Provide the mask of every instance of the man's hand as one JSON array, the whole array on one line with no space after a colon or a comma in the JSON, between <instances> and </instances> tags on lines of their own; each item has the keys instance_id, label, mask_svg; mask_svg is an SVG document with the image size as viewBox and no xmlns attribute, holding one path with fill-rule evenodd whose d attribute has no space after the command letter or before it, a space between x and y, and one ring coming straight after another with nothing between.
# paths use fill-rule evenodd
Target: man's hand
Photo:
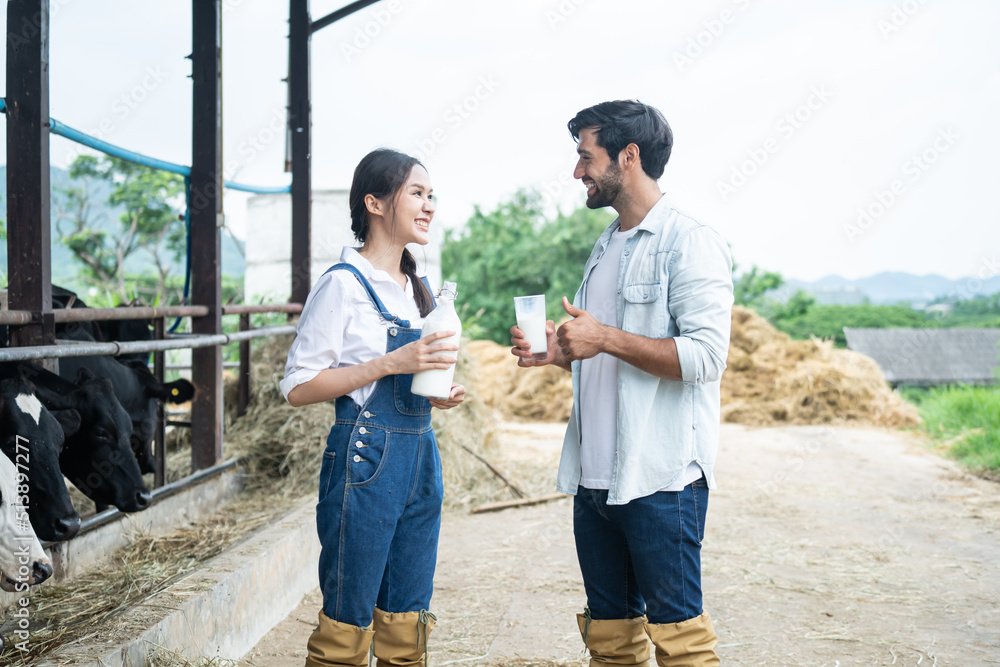
<instances>
[{"instance_id":1,"label":"man's hand","mask_svg":"<svg viewBox=\"0 0 1000 667\"><path fill-rule=\"evenodd\" d=\"M530 344L526 339L522 330L515 325L510 328L512 349L511 353L518 358L518 365L522 367L529 367L542 366L558 362L557 358L558 350L555 340L555 325L551 319L546 322L547 350L545 359L531 359L532 353L530 349Z\"/></svg>"},{"instance_id":2,"label":"man's hand","mask_svg":"<svg viewBox=\"0 0 1000 667\"><path fill-rule=\"evenodd\" d=\"M432 406L439 409L449 409L457 406L465 400L466 388L460 384L453 384L451 388L449 398L443 399L430 398L429 400Z\"/></svg>"},{"instance_id":3,"label":"man's hand","mask_svg":"<svg viewBox=\"0 0 1000 667\"><path fill-rule=\"evenodd\" d=\"M563 357L568 361L572 361L591 358L604 351L604 344L608 334L608 327L602 324L588 312L577 308L564 296L562 302L564 309L573 319L560 326L556 333L557 344Z\"/></svg>"}]
</instances>

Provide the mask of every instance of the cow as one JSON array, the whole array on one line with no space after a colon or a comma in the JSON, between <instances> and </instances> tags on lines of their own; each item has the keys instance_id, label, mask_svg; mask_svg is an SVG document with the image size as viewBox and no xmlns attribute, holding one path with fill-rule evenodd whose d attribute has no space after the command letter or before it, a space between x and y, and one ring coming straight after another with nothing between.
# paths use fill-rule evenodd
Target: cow
<instances>
[{"instance_id":1,"label":"cow","mask_svg":"<svg viewBox=\"0 0 1000 667\"><path fill-rule=\"evenodd\" d=\"M37 396L49 410L75 410L81 417L80 429L67 436L59 460L61 471L81 492L100 505L113 505L123 512L141 511L149 506L151 498L131 449L132 422L115 395L111 379L95 377L87 368L81 369L73 382L30 362L0 362L0 377L26 377L34 383Z\"/></svg>"},{"instance_id":2,"label":"cow","mask_svg":"<svg viewBox=\"0 0 1000 667\"><path fill-rule=\"evenodd\" d=\"M55 333L57 338L67 338L78 340L73 333L79 330L86 332L90 339L97 342L120 341L150 341L154 339L150 319L130 319L128 320L117 320L61 323L56 325ZM52 284L52 303L54 309L71 308L85 308L89 307L74 292ZM149 356L148 352L121 354L116 358L122 362L133 361L147 363ZM128 308L134 304L130 304L119 308Z\"/></svg>"},{"instance_id":3,"label":"cow","mask_svg":"<svg viewBox=\"0 0 1000 667\"><path fill-rule=\"evenodd\" d=\"M81 422L80 415L74 410L63 410L52 413L36 398L34 385L22 378L0 380L0 447L2 455L21 467L27 479L28 514L36 534L40 539L50 541L65 541L76 535L81 525L80 517L74 508L59 466L59 458L67 433L72 434L78 432Z\"/></svg>"},{"instance_id":4,"label":"cow","mask_svg":"<svg viewBox=\"0 0 1000 667\"><path fill-rule=\"evenodd\" d=\"M143 473L155 472L155 463L151 448L161 402L183 403L191 399L195 392L193 385L186 378L167 383L158 382L144 362L133 360L122 363L116 358L105 356L90 357L67 357L60 360L60 376L73 377L83 369L87 369L97 376L107 378L111 381L116 395L132 421L131 447ZM68 339L92 343L83 328L64 333Z\"/></svg>"},{"instance_id":5,"label":"cow","mask_svg":"<svg viewBox=\"0 0 1000 667\"><path fill-rule=\"evenodd\" d=\"M9 592L13 591L24 592L28 586L43 582L52 575L52 567L37 537L33 531L22 502L26 485L22 481L23 473L19 473L16 466L5 456L0 455L0 588Z\"/></svg>"}]
</instances>

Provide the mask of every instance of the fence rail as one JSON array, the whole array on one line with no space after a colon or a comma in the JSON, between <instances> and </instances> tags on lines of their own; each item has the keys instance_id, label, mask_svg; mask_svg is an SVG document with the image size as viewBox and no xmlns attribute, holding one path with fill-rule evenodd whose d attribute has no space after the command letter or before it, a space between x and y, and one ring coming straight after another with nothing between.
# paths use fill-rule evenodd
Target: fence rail
<instances>
[{"instance_id":1,"label":"fence rail","mask_svg":"<svg viewBox=\"0 0 1000 667\"><path fill-rule=\"evenodd\" d=\"M274 313L295 314L302 311L302 303L282 304L237 304L224 306L222 315L239 315L239 332L205 335L193 334L166 334L166 319L177 317L201 317L208 314L209 308L201 306L54 309L53 314L54 322L68 322L149 319L153 321L154 341L120 341L100 342L59 340L53 345L46 345L0 348L0 362L10 362L86 356L112 356L135 353L154 352L153 375L162 382L167 367L164 352L168 350L202 348L239 342L238 401L238 414L244 414L250 399L250 341L254 339L295 333L295 325L286 325L251 328L250 319L252 314ZM154 488L164 487L166 474L165 427L168 421L161 407L158 416L154 444L154 457L156 465ZM1 310L0 325L19 326L37 321L40 314L27 311ZM209 446L213 443L193 443L193 445ZM211 470L215 470L225 462L218 462ZM183 485L191 482L191 477L182 480Z\"/></svg>"},{"instance_id":2,"label":"fence rail","mask_svg":"<svg viewBox=\"0 0 1000 667\"><path fill-rule=\"evenodd\" d=\"M100 321L186 317L202 317L209 314L209 308L205 306L180 306L150 307L137 306L124 308L58 308L53 310L53 319L55 323L91 321ZM222 315L232 315L274 313L296 314L301 312L303 305L295 303L287 304L259 305L238 304L223 306ZM0 325L24 325L36 321L38 315L31 311L21 310L1 310L0 315Z\"/></svg>"}]
</instances>

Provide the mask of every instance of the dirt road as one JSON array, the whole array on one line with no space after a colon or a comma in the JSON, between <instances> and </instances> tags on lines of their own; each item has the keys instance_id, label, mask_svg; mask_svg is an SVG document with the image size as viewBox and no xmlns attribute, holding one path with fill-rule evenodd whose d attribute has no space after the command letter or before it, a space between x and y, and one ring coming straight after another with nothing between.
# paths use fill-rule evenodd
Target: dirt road
<instances>
[{"instance_id":1,"label":"dirt road","mask_svg":"<svg viewBox=\"0 0 1000 667\"><path fill-rule=\"evenodd\" d=\"M703 557L705 604L715 621L723 664L796 666L883 665L1000 665L1000 486L962 473L955 464L923 449L915 437L889 431L814 427L759 429L723 425L718 472L719 489L711 495ZM573 615L585 604L571 533L571 502L567 499L541 506L482 515L445 514L433 610L440 620L431 641L432 665L585 665ZM315 592L239 664L248 667L300 666L321 599ZM511 460L529 458L554 468L560 442L558 425L511 425L504 437Z\"/></svg>"}]
</instances>

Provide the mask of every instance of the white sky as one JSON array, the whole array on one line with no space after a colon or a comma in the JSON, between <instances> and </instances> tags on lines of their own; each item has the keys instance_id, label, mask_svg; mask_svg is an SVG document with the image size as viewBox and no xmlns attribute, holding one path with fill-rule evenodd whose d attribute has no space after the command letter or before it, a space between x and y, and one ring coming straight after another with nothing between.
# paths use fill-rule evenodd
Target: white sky
<instances>
[{"instance_id":1,"label":"white sky","mask_svg":"<svg viewBox=\"0 0 1000 667\"><path fill-rule=\"evenodd\" d=\"M745 269L753 263L793 278L814 279L833 273L856 278L887 270L956 277L997 273L1000 254L1000 202L991 192L1000 179L1000 50L1000 5L992 0L721 0L705 3L652 0L385 0L313 35L313 188L346 188L358 159L382 144L413 153L423 147L439 202L437 222L449 227L463 223L476 203L487 209L522 186L548 187L564 210L582 203L582 186L568 178L576 153L565 124L579 109L607 99L636 98L661 108L675 132L675 150L660 184L686 212L720 230L733 245L734 257ZM190 161L190 3L176 0L51 0L51 116L93 134L124 147L187 165ZM226 163L238 165L237 181L283 185L284 133L270 130L284 123L288 3L283 0L224 0L224 135ZM225 202L230 225L241 236L246 196L230 191ZM52 163L66 167L73 145L53 136ZM313 19L345 5L345 0L312 0ZM879 212L879 193L888 206L864 228L857 224L859 206ZM910 159L925 152L934 163L919 167ZM697 42L689 62L677 62ZM739 185L724 196L719 184ZM455 104L469 107L462 117L453 110ZM356 42L364 29L375 36Z\"/></svg>"}]
</instances>

